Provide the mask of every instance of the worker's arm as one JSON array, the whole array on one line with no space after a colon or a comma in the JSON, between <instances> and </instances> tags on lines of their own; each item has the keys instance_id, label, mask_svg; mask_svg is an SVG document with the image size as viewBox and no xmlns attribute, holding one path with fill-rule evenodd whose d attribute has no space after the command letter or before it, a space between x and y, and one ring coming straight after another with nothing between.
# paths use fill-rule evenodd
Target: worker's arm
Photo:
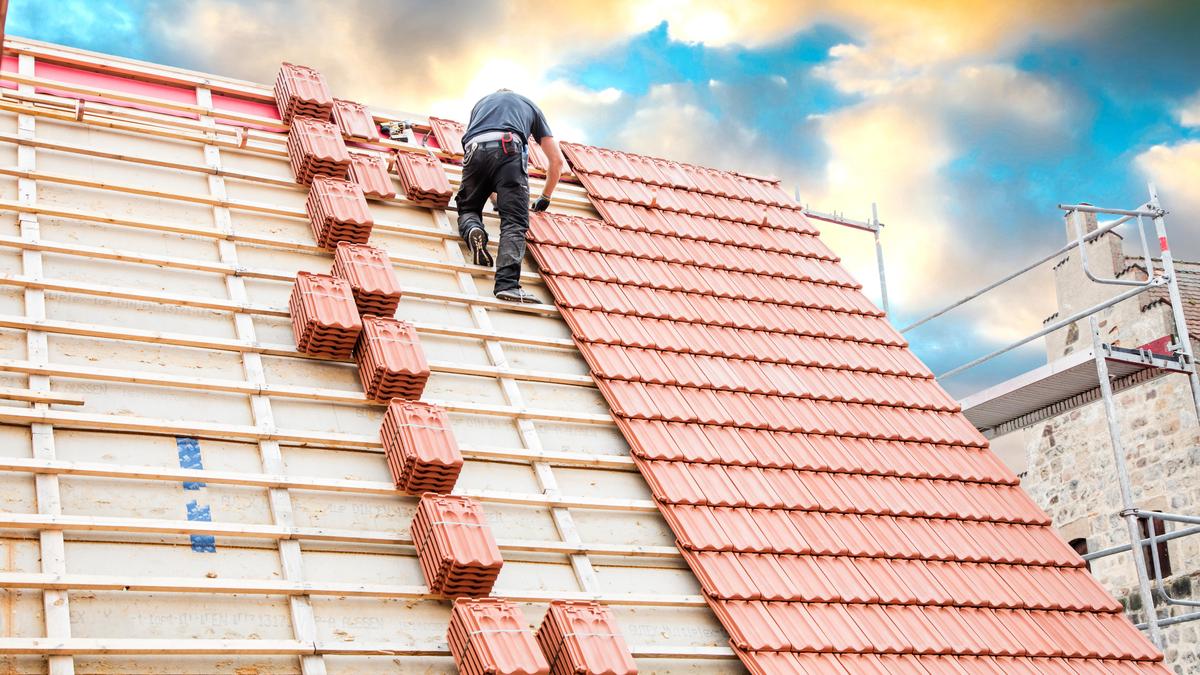
<instances>
[{"instance_id":1,"label":"worker's arm","mask_svg":"<svg viewBox=\"0 0 1200 675\"><path fill-rule=\"evenodd\" d=\"M533 209L537 211L544 211L549 205L550 199L560 179L564 161L558 142L553 136L544 136L539 140L539 144L548 160L548 166L545 184L540 197L534 202Z\"/></svg>"}]
</instances>

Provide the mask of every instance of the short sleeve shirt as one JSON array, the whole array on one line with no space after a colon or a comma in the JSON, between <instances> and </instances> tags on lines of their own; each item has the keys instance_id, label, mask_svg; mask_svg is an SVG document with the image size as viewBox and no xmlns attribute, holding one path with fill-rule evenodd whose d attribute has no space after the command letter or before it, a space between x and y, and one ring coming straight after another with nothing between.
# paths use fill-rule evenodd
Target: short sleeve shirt
<instances>
[{"instance_id":1,"label":"short sleeve shirt","mask_svg":"<svg viewBox=\"0 0 1200 675\"><path fill-rule=\"evenodd\" d=\"M478 134L495 131L511 132L527 139L531 138L538 141L552 135L548 122L539 107L527 98L514 92L496 92L481 99L473 108L468 126L463 137L464 144Z\"/></svg>"}]
</instances>

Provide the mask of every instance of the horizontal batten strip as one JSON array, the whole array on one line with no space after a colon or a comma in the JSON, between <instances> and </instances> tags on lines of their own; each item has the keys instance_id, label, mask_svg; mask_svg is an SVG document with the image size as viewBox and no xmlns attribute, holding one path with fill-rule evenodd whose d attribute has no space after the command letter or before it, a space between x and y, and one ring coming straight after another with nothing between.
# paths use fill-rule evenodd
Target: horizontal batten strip
<instances>
[{"instance_id":1,"label":"horizontal batten strip","mask_svg":"<svg viewBox=\"0 0 1200 675\"><path fill-rule=\"evenodd\" d=\"M0 457L0 471L66 476L95 477L134 480L153 480L171 482L196 482L269 488L293 489L342 493L383 495L412 500L417 497L398 492L394 484L390 482L335 479L164 467L122 465L5 457ZM518 493L489 490L456 489L453 494L466 496L486 502L502 504L635 512L657 512L656 503L649 500L592 498Z\"/></svg>"},{"instance_id":2,"label":"horizontal batten strip","mask_svg":"<svg viewBox=\"0 0 1200 675\"><path fill-rule=\"evenodd\" d=\"M149 435L188 436L239 441L275 440L286 445L309 447L342 448L381 453L382 445L376 436L296 430L265 430L254 426L138 417L133 416L0 406L0 423L23 425L37 423L51 424L58 427L91 431L111 431L141 433ZM634 470L633 461L628 455L617 455L551 451L535 451L513 448L459 446L466 458L491 461L544 462L558 466Z\"/></svg>"}]
</instances>

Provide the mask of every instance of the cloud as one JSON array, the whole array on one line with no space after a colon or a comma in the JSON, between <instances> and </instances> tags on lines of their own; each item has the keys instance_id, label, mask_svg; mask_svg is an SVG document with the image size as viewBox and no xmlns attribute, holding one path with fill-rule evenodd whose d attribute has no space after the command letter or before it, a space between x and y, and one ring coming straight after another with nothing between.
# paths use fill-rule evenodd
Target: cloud
<instances>
[{"instance_id":1,"label":"cloud","mask_svg":"<svg viewBox=\"0 0 1200 675\"><path fill-rule=\"evenodd\" d=\"M1156 145L1139 154L1134 161L1143 176L1156 185L1163 207L1169 211L1166 221L1172 240L1172 249L1195 260L1200 248L1200 188L1200 141L1187 141L1172 145Z\"/></svg>"},{"instance_id":2,"label":"cloud","mask_svg":"<svg viewBox=\"0 0 1200 675\"><path fill-rule=\"evenodd\" d=\"M1178 111L1180 122L1183 126L1192 127L1200 127L1200 92L1197 92L1180 106Z\"/></svg>"},{"instance_id":3,"label":"cloud","mask_svg":"<svg viewBox=\"0 0 1200 675\"><path fill-rule=\"evenodd\" d=\"M968 183L953 172L966 154L983 152L989 160L1015 159L1054 147L1070 136L1076 118L1069 99L1054 82L1001 63L942 64L899 69L849 44L832 48L831 61L817 69L819 75L864 98L861 102L821 115L818 128L829 155L824 167L802 191L816 210L843 209L852 217L866 217L871 202L878 202L886 227L883 236L892 306L912 316L946 303L1015 265L1027 251L1026 243L1015 237L1001 235L988 242L979 232L1011 230L1010 215L968 206L988 202L980 193L1005 189L1002 179ZM994 343L1032 331L1053 307L1053 293L1043 284L1030 284L1017 295L1029 312L998 312L988 303L973 304L963 311L986 329L981 338ZM825 235L869 289L875 292L875 256L868 238L827 225Z\"/></svg>"}]
</instances>

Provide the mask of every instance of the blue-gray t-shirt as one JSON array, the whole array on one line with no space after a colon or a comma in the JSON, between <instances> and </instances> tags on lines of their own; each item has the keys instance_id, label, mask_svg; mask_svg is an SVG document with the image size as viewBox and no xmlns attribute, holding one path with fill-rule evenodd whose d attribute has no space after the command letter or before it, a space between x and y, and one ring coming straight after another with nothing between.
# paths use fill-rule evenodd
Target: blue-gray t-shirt
<instances>
[{"instance_id":1,"label":"blue-gray t-shirt","mask_svg":"<svg viewBox=\"0 0 1200 675\"><path fill-rule=\"evenodd\" d=\"M539 107L527 98L514 92L505 91L489 94L476 103L471 113L469 125L464 133L463 142L467 143L478 134L495 131L510 132L517 134L524 139L531 137L537 141L552 135L548 122Z\"/></svg>"}]
</instances>

